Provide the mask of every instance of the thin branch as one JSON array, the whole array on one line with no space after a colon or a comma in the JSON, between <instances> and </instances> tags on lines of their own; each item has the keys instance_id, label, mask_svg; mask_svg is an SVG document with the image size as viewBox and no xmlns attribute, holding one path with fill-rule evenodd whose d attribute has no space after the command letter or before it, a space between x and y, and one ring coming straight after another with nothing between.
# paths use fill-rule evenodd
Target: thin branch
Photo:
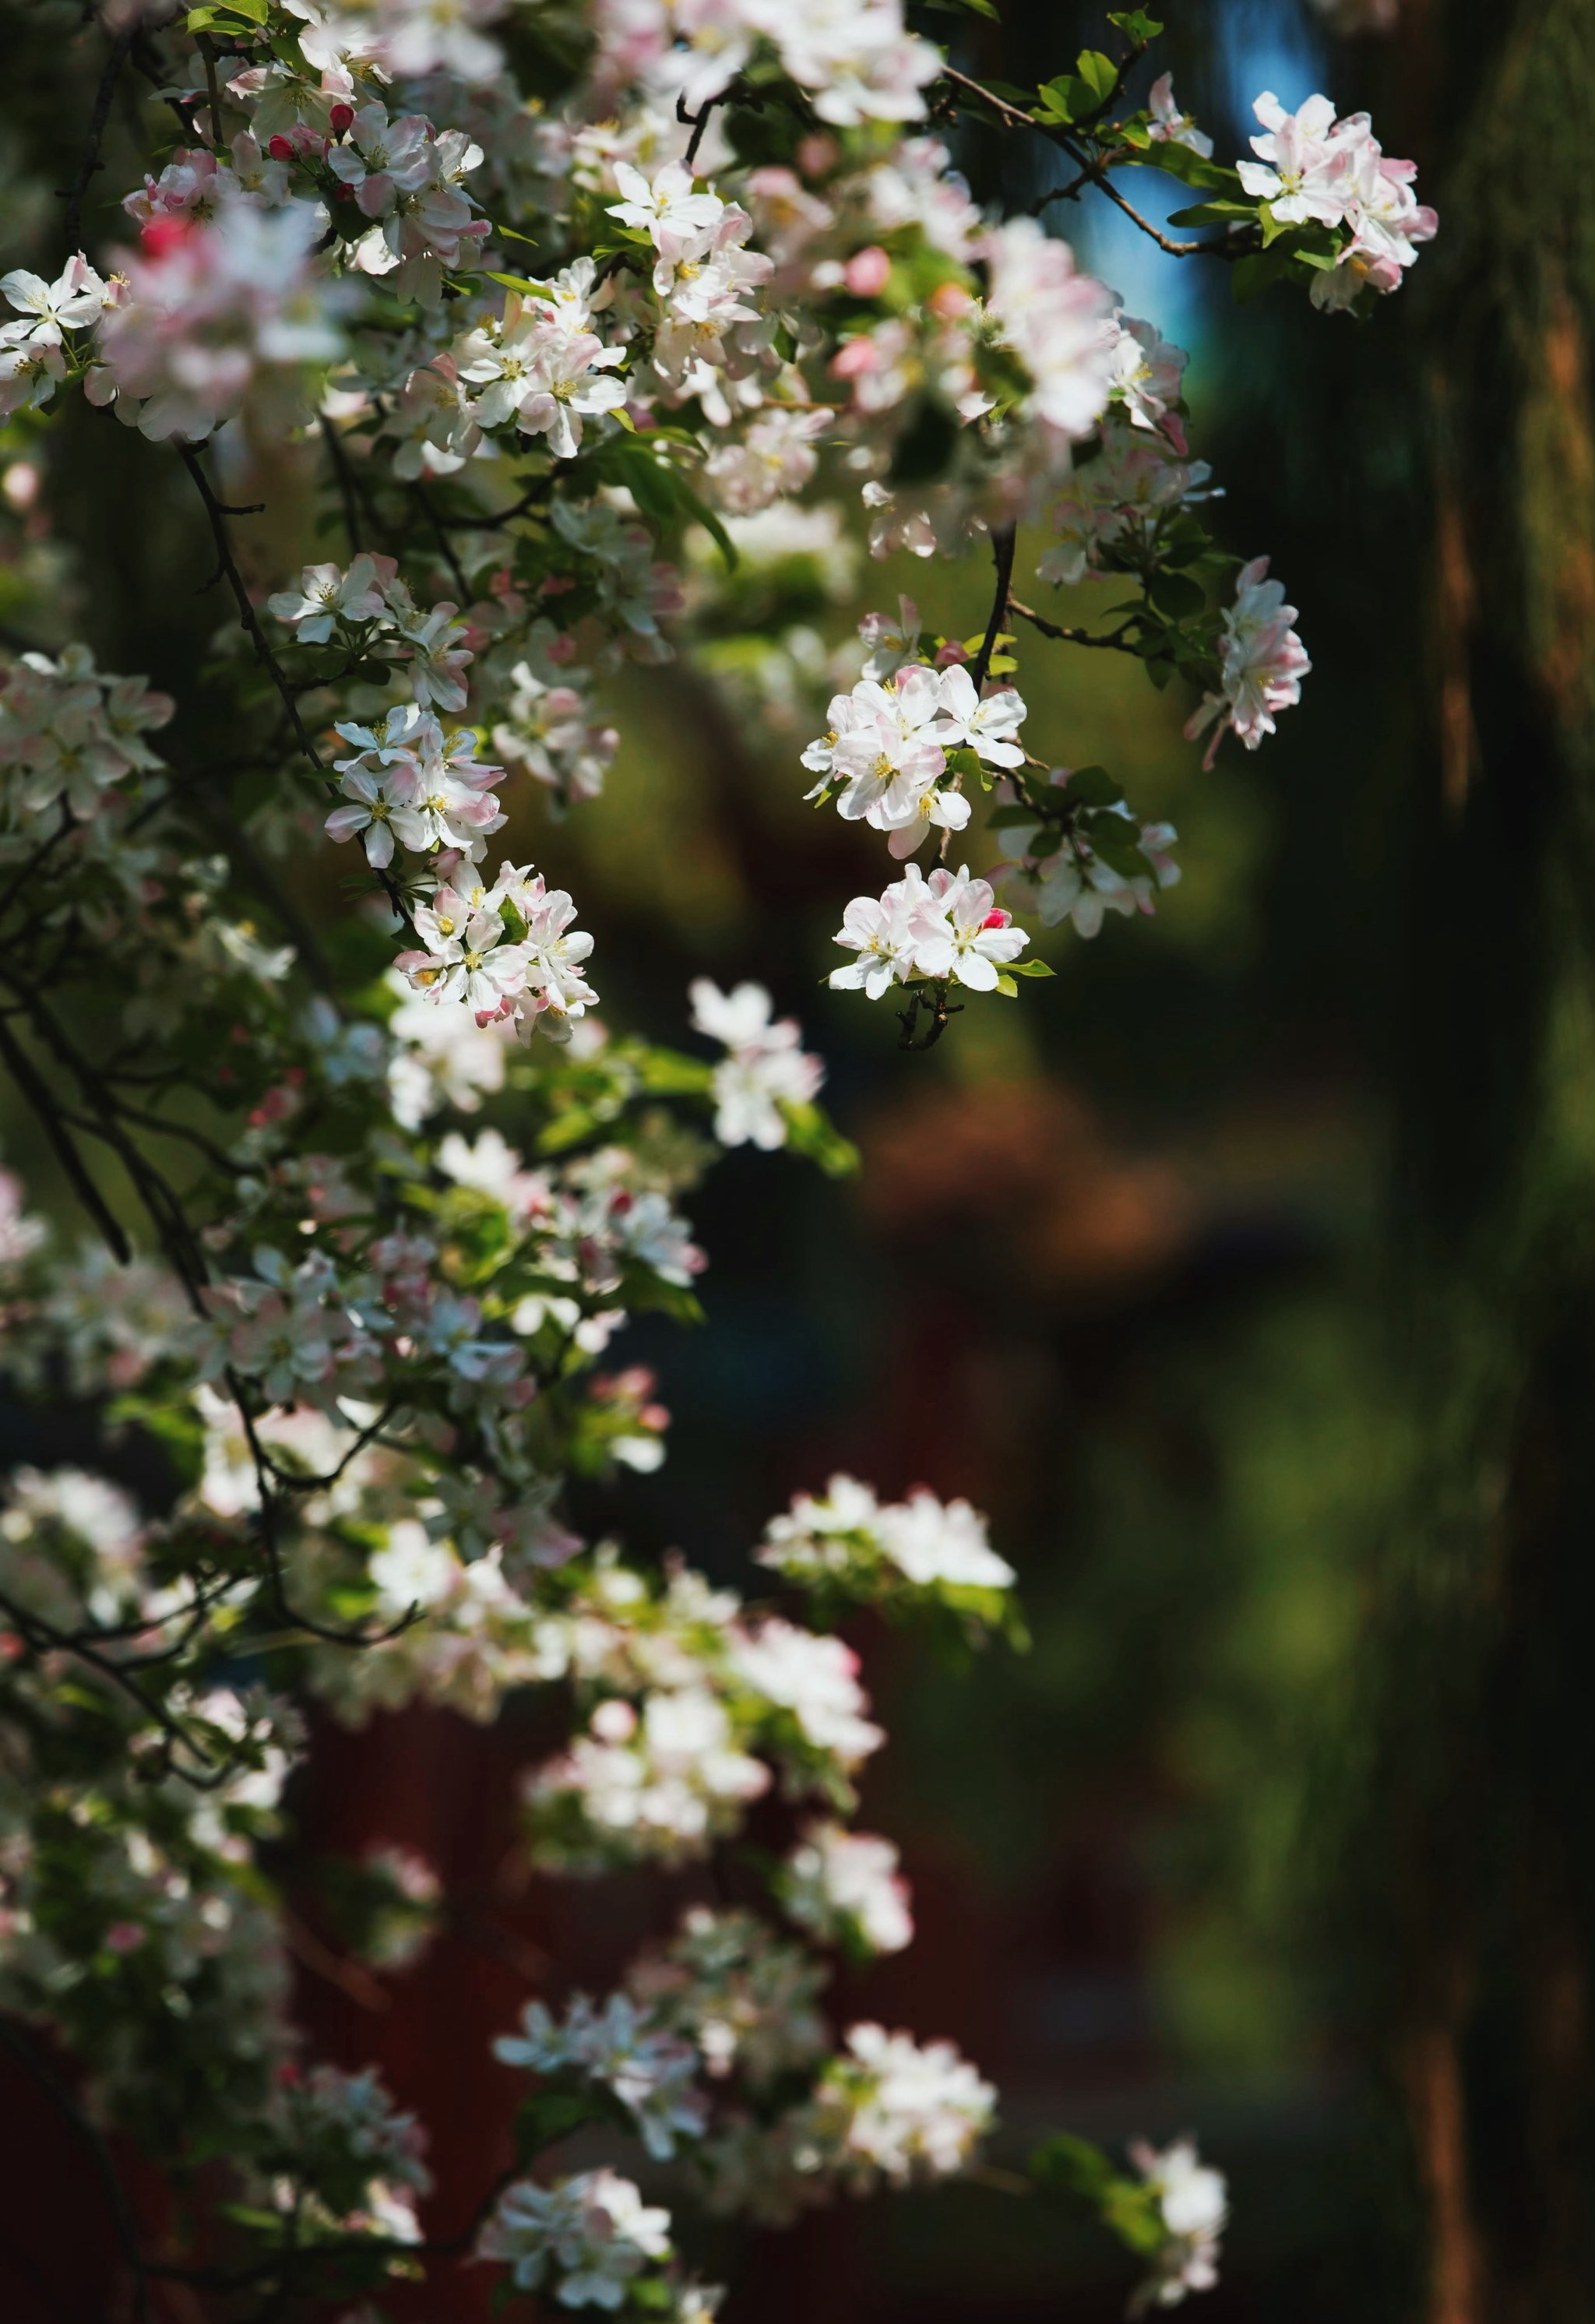
<instances>
[{"instance_id":1,"label":"thin branch","mask_svg":"<svg viewBox=\"0 0 1595 2324\"><path fill-rule=\"evenodd\" d=\"M468 583L448 535L448 529L440 521L421 483L418 480L410 484L410 494L422 512L436 540L439 552L447 567L459 593L459 601L462 606L470 595Z\"/></svg>"},{"instance_id":2,"label":"thin branch","mask_svg":"<svg viewBox=\"0 0 1595 2324\"><path fill-rule=\"evenodd\" d=\"M119 1263L127 1265L132 1250L124 1232L88 1170L60 1115L52 1094L4 1019L0 1019L0 1054L23 1095L32 1108L76 1194Z\"/></svg>"},{"instance_id":3,"label":"thin branch","mask_svg":"<svg viewBox=\"0 0 1595 2324\"><path fill-rule=\"evenodd\" d=\"M320 414L320 428L340 498L345 532L351 557L359 554L363 546L357 498L347 454L341 441L336 425L327 413Z\"/></svg>"},{"instance_id":4,"label":"thin branch","mask_svg":"<svg viewBox=\"0 0 1595 2324\"><path fill-rule=\"evenodd\" d=\"M1129 640L1129 622L1117 632L1095 633L1083 628L1061 626L1044 617L1010 595L1009 600L1010 611L1033 626L1039 633L1052 640L1087 647L1135 653L1137 649Z\"/></svg>"},{"instance_id":5,"label":"thin branch","mask_svg":"<svg viewBox=\"0 0 1595 2324\"><path fill-rule=\"evenodd\" d=\"M993 528L991 535L995 582L992 602L983 639L975 660L970 667L970 675L978 698L988 677L998 637L1002 632L1010 603L1011 582L1017 543L1017 525L1011 522Z\"/></svg>"},{"instance_id":6,"label":"thin branch","mask_svg":"<svg viewBox=\"0 0 1595 2324\"><path fill-rule=\"evenodd\" d=\"M263 632L235 557L226 521L226 512L214 493L196 447L179 439L174 447L193 479L204 503L218 558L218 573L228 578L242 623L263 668L267 670L281 698L300 751L318 770L324 771L324 764L301 722L292 691Z\"/></svg>"},{"instance_id":7,"label":"thin branch","mask_svg":"<svg viewBox=\"0 0 1595 2324\"><path fill-rule=\"evenodd\" d=\"M78 252L83 204L92 177L100 170L99 151L117 83L142 20L137 7L131 9L128 22L115 38L101 78L90 119L88 137L81 162L66 198L65 235L69 254Z\"/></svg>"}]
</instances>

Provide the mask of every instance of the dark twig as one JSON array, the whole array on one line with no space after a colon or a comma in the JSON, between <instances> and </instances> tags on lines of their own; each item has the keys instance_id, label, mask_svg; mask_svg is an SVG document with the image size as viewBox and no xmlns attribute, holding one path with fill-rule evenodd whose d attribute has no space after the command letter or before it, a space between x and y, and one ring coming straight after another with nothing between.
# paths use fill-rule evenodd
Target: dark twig
<instances>
[{"instance_id":1,"label":"dark twig","mask_svg":"<svg viewBox=\"0 0 1595 2324\"><path fill-rule=\"evenodd\" d=\"M5 1021L0 1018L0 1054L23 1095L32 1108L72 1187L115 1258L124 1266L131 1259L131 1249L124 1232L88 1170L62 1120L51 1091Z\"/></svg>"},{"instance_id":2,"label":"dark twig","mask_svg":"<svg viewBox=\"0 0 1595 2324\"><path fill-rule=\"evenodd\" d=\"M334 421L324 412L320 419L320 428L339 495L346 540L351 556L358 555L363 546L358 503L348 457Z\"/></svg>"},{"instance_id":3,"label":"dark twig","mask_svg":"<svg viewBox=\"0 0 1595 2324\"><path fill-rule=\"evenodd\" d=\"M271 676L301 752L319 771L325 767L300 719L292 691L263 633L235 560L226 524L226 512L216 496L195 447L178 440L175 447L202 496L218 559L218 572L227 578L244 629L264 669Z\"/></svg>"},{"instance_id":4,"label":"dark twig","mask_svg":"<svg viewBox=\"0 0 1595 2324\"><path fill-rule=\"evenodd\" d=\"M1041 634L1052 640L1087 647L1134 653L1138 650L1129 640L1129 622L1112 632L1095 633L1083 628L1059 626L1010 595L1008 610L1030 624Z\"/></svg>"},{"instance_id":5,"label":"dark twig","mask_svg":"<svg viewBox=\"0 0 1595 2324\"><path fill-rule=\"evenodd\" d=\"M115 38L101 78L90 119L88 143L72 185L66 196L65 235L69 254L76 254L78 244L83 203L92 177L100 170L99 151L117 83L142 20L137 7L131 9L128 22Z\"/></svg>"},{"instance_id":6,"label":"dark twig","mask_svg":"<svg viewBox=\"0 0 1595 2324\"><path fill-rule=\"evenodd\" d=\"M993 565L996 577L991 607L982 645L969 670L977 698L987 680L997 641L1003 630L1010 607L1012 575L1017 544L1017 527L1013 522L993 527L991 537Z\"/></svg>"}]
</instances>

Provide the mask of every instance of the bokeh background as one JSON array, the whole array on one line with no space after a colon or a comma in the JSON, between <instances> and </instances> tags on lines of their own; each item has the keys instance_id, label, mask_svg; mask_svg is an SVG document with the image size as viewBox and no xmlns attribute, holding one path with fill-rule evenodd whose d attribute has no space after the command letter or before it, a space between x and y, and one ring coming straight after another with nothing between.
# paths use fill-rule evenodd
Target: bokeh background
<instances>
[{"instance_id":1,"label":"bokeh background","mask_svg":"<svg viewBox=\"0 0 1595 2324\"><path fill-rule=\"evenodd\" d=\"M678 669L627 680L622 751L604 798L527 842L581 899L615 1020L678 1042L688 978L758 976L802 1019L864 1168L840 1188L791 1159L732 1156L699 1203L707 1330L637 1329L616 1353L656 1366L674 1420L663 1472L587 1490L580 1517L736 1580L769 1513L835 1469L974 1499L1020 1574L1034 1646L944 1665L897 1633L854 1630L891 1739L866 1784L866 1821L899 1838L918 1904L916 1947L846 1986L846 2008L956 2039L1003 2088L1000 2166L1053 2127L1118 2142L1193 2130L1231 2179L1235 2214L1211 2324L1340 2324L1351 2318L1558 2324L1590 2315L1589 1945L1595 1115L1590 977L1595 473L1588 361L1595 303L1595 5L1420 0L1327 15L1300 0L1168 0L1176 91L1232 155L1258 89L1370 108L1388 152L1415 154L1443 232L1401 296L1362 327L1280 294L1237 311L1223 267L1167 261L1111 215L1050 213L1088 263L1189 349L1193 448L1214 466L1220 537L1285 578L1316 667L1274 743L1203 773L1179 731L1190 703L1149 691L1139 666L1019 637L1019 684L1056 756L1112 767L1142 813L1179 825L1184 879L1152 919L1042 939L1057 979L965 1013L933 1055L901 1056L890 1011L821 989L841 899L880 883L879 842L800 803L825 659L862 612L911 591L932 629L977 631L988 600L981 566L871 565L841 536L742 575L714 678ZM341 2063L376 2061L431 2126L444 2234L502 2155L512 2083L485 2050L532 1987L603 1983L691 1883L526 1884L514 1858L512 1770L537 1740L533 1704L488 1735L439 1713L321 1736L300 1792L301 2011ZM1130 2264L1062 2205L985 2186L846 2208L736 2251L732 2321L1114 2319ZM97 2318L97 2201L56 2133L33 2125L0 2181L0 2310ZM317 1914L314 1860L379 1838L422 1848L449 1883L449 1932L392 1997L342 1963ZM181 563L184 521L86 428L58 482L63 523L95 511L113 572L134 540ZM1071 0L1008 0L1003 23L962 33L970 69L1023 81L1064 69L1100 21ZM173 590L114 596L93 614L106 659L169 684L215 616ZM458 2270L393 2310L443 2324L486 2314L480 2273ZM46 78L15 115L46 186L61 88ZM1035 198L977 132L959 157L983 198ZM10 1414L6 1458L80 1456L81 1416L56 1415L51 1445ZM40 2289L41 2222L66 2200L78 2231ZM26 1122L6 1118L6 1158L49 1185ZM1185 197L1150 175L1134 198L1160 217ZM731 643L761 590L762 646ZM50 543L12 548L18 588Z\"/></svg>"}]
</instances>

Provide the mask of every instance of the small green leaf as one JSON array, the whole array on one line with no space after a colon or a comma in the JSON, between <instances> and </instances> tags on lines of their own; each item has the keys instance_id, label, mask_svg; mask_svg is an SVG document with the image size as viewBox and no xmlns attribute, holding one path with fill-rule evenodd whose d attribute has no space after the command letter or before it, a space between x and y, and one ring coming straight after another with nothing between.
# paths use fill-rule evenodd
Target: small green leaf
<instances>
[{"instance_id":1,"label":"small green leaf","mask_svg":"<svg viewBox=\"0 0 1595 2324\"><path fill-rule=\"evenodd\" d=\"M1131 11L1109 11L1107 16L1108 23L1122 32L1130 42L1146 46L1160 36L1164 29L1162 23L1150 17L1145 11L1138 9Z\"/></svg>"},{"instance_id":2,"label":"small green leaf","mask_svg":"<svg viewBox=\"0 0 1595 2324\"><path fill-rule=\"evenodd\" d=\"M1076 60L1076 73L1081 82L1091 90L1094 105L1100 106L1107 102L1118 79L1118 69L1111 60L1102 51L1087 50L1080 52Z\"/></svg>"},{"instance_id":3,"label":"small green leaf","mask_svg":"<svg viewBox=\"0 0 1595 2324\"><path fill-rule=\"evenodd\" d=\"M1087 808L1111 807L1120 802L1124 795L1121 786L1102 766L1091 765L1072 772L1065 788L1066 799L1074 806Z\"/></svg>"},{"instance_id":4,"label":"small green leaf","mask_svg":"<svg viewBox=\"0 0 1595 2324\"><path fill-rule=\"evenodd\" d=\"M1004 997L1018 998L1018 987L1011 975L1005 973L999 973L994 990Z\"/></svg>"},{"instance_id":5,"label":"small green leaf","mask_svg":"<svg viewBox=\"0 0 1595 2324\"><path fill-rule=\"evenodd\" d=\"M1205 593L1200 585L1184 573L1159 569L1152 577L1149 593L1155 604L1162 613L1176 620L1203 612L1206 604Z\"/></svg>"},{"instance_id":6,"label":"small green leaf","mask_svg":"<svg viewBox=\"0 0 1595 2324\"><path fill-rule=\"evenodd\" d=\"M1037 94L1035 109L1038 116L1045 120L1070 123L1076 117L1076 114L1090 109L1092 99L1088 87L1072 76L1060 76L1042 86Z\"/></svg>"},{"instance_id":7,"label":"small green leaf","mask_svg":"<svg viewBox=\"0 0 1595 2324\"><path fill-rule=\"evenodd\" d=\"M1024 961L1017 961L1010 964L1010 972L1012 975L1037 978L1050 978L1056 975L1055 968L1040 958L1031 958Z\"/></svg>"}]
</instances>

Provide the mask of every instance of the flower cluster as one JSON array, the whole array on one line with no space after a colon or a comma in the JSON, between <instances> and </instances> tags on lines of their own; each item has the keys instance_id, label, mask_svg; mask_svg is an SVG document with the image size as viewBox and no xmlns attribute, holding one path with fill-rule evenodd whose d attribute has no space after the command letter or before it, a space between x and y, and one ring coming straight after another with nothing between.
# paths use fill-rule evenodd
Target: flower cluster
<instances>
[{"instance_id":1,"label":"flower cluster","mask_svg":"<svg viewBox=\"0 0 1595 2324\"><path fill-rule=\"evenodd\" d=\"M1235 603L1224 613L1219 691L1207 696L1187 724L1186 734L1194 739L1211 725L1214 728L1206 756L1210 764L1225 731L1233 731L1249 751L1276 731L1276 713L1299 702L1302 678L1312 666L1294 626L1298 610L1286 603L1283 585L1268 577L1268 558L1261 558L1244 567L1237 579Z\"/></svg>"},{"instance_id":2,"label":"flower cluster","mask_svg":"<svg viewBox=\"0 0 1595 2324\"><path fill-rule=\"evenodd\" d=\"M917 1489L902 1503L882 1504L869 1487L843 1473L831 1478L825 1497L798 1494L788 1512L772 1519L756 1555L758 1563L809 1589L870 1602L944 1605L974 1618L1000 1619L1005 1596L1016 1580L1014 1571L988 1544L986 1521L963 1499L944 1505L925 1488Z\"/></svg>"},{"instance_id":3,"label":"flower cluster","mask_svg":"<svg viewBox=\"0 0 1595 2324\"><path fill-rule=\"evenodd\" d=\"M804 751L802 764L821 778L809 798L836 797L839 813L847 820L862 820L889 835L889 851L899 859L915 853L934 827L951 832L965 828L972 808L961 788L962 772L947 783L949 750L969 752L981 763L1005 769L1023 763L1024 751L1015 739L1027 708L1012 687L979 696L968 669L957 661L939 672L921 663L902 664L885 678L864 678L830 704L828 733Z\"/></svg>"},{"instance_id":4,"label":"flower cluster","mask_svg":"<svg viewBox=\"0 0 1595 2324\"><path fill-rule=\"evenodd\" d=\"M104 281L80 253L69 258L53 284L26 270L14 270L0 278L0 294L22 320L0 325L0 420L9 420L18 410L41 407L50 401L73 363L76 334L92 332L118 295L120 286Z\"/></svg>"},{"instance_id":5,"label":"flower cluster","mask_svg":"<svg viewBox=\"0 0 1595 2324\"><path fill-rule=\"evenodd\" d=\"M1157 2250L1150 2271L1131 2301L1130 2315L1180 2303L1189 2292L1212 2289L1216 2283L1219 2239L1228 2217L1227 2186L1222 2173L1201 2163L1194 2142L1184 2138L1161 2152L1141 2143L1131 2148L1130 2160L1155 2200L1165 2239Z\"/></svg>"},{"instance_id":6,"label":"flower cluster","mask_svg":"<svg viewBox=\"0 0 1595 2324\"><path fill-rule=\"evenodd\" d=\"M462 1002L481 1027L497 1019L512 1021L524 1038L536 1030L561 1041L598 999L581 970L592 949L592 937L571 925L576 907L565 890L549 890L530 865L502 864L491 887L475 879L438 886L428 905L417 908L412 922L420 945L398 956L397 964L416 990L438 1002ZM472 778L488 770L471 768Z\"/></svg>"},{"instance_id":7,"label":"flower cluster","mask_svg":"<svg viewBox=\"0 0 1595 2324\"><path fill-rule=\"evenodd\" d=\"M888 886L879 899L858 898L848 904L835 941L858 957L830 973L829 983L837 990L862 990L871 1000L879 1000L896 983L951 981L975 991L1012 989L1004 973L1028 943L1028 934L1013 926L1011 914L998 905L987 881L972 878L965 865L955 875L938 866L927 878L911 862L903 879Z\"/></svg>"},{"instance_id":8,"label":"flower cluster","mask_svg":"<svg viewBox=\"0 0 1595 2324\"><path fill-rule=\"evenodd\" d=\"M824 1081L821 1059L801 1049L801 1030L795 1019L773 1019L771 998L763 986L745 982L727 994L707 979L696 980L690 990L694 1028L724 1045L726 1054L714 1068L715 1131L726 1148L750 1143L769 1151L786 1144L790 1130L788 1108L807 1106Z\"/></svg>"},{"instance_id":9,"label":"flower cluster","mask_svg":"<svg viewBox=\"0 0 1595 2324\"><path fill-rule=\"evenodd\" d=\"M514 2182L504 2193L476 2242L478 2256L508 2264L511 2282L521 2291L549 2290L563 2307L618 2310L627 2302L637 2278L670 2256L669 2214L663 2208L646 2206L636 2185L607 2168L588 2172L545 2188L529 2181Z\"/></svg>"},{"instance_id":10,"label":"flower cluster","mask_svg":"<svg viewBox=\"0 0 1595 2324\"><path fill-rule=\"evenodd\" d=\"M104 315L85 392L97 404L114 403L117 417L152 438L204 439L250 403L264 426L282 427L303 416L313 378L343 351L341 317L350 302L344 289L313 263L318 232L315 211L301 202L271 211L250 202L229 202L206 219L159 218L145 229L142 254L128 263L124 293Z\"/></svg>"},{"instance_id":11,"label":"flower cluster","mask_svg":"<svg viewBox=\"0 0 1595 2324\"><path fill-rule=\"evenodd\" d=\"M1259 200L1278 226L1320 225L1339 231L1338 249L1329 267L1320 271L1311 290L1315 306L1341 311L1354 306L1364 290L1385 295L1397 289L1422 245L1438 231L1436 213L1417 201L1413 188L1415 164L1386 157L1365 113L1337 118L1331 100L1316 93L1291 114L1269 90L1257 97L1253 109L1264 130L1249 141L1258 161L1239 162L1237 174L1245 191Z\"/></svg>"},{"instance_id":12,"label":"flower cluster","mask_svg":"<svg viewBox=\"0 0 1595 2324\"><path fill-rule=\"evenodd\" d=\"M77 821L89 824L105 810L108 794L130 774L157 771L162 763L145 736L168 724L175 707L169 696L147 689L143 679L100 673L86 646L69 646L56 660L31 651L0 674L0 768L8 770L4 778L6 820L22 830L59 803Z\"/></svg>"}]
</instances>

